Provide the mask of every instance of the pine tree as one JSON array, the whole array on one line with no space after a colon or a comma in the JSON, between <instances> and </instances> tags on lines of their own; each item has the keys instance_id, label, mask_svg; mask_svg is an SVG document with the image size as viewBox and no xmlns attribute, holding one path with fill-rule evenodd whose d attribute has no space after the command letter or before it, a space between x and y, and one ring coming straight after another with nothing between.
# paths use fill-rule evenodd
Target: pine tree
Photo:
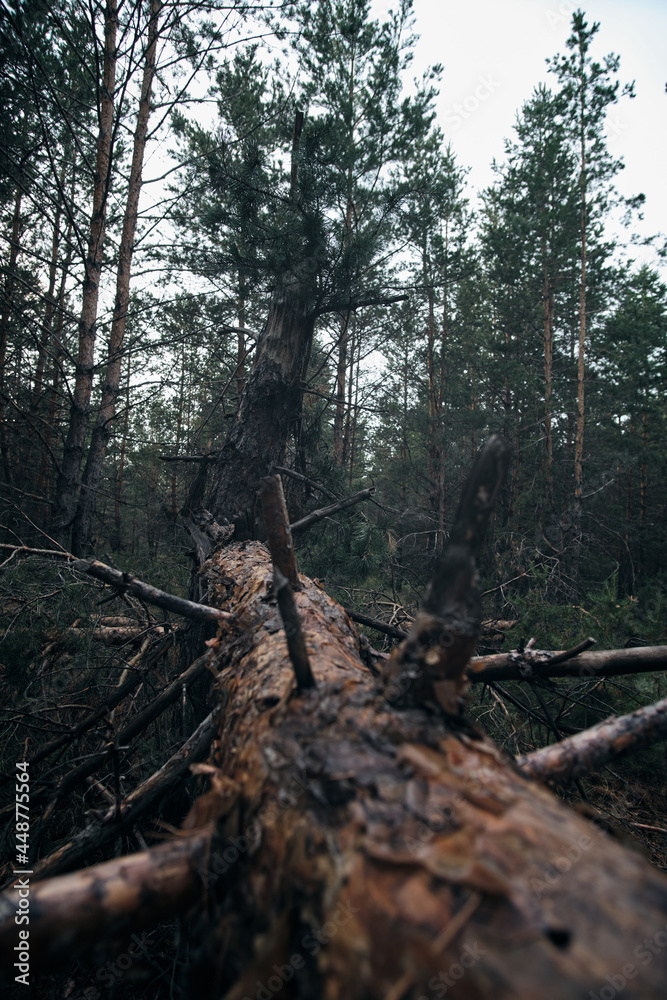
<instances>
[{"instance_id":1,"label":"pine tree","mask_svg":"<svg viewBox=\"0 0 667 1000\"><path fill-rule=\"evenodd\" d=\"M621 61L617 55L607 55L602 63L595 61L589 51L599 29L599 23L589 25L581 9L572 16L572 33L566 43L571 54L556 56L548 62L561 87L562 113L573 151L577 158L578 196L579 285L577 367L577 398L574 467L573 536L572 542L573 566L576 574L581 546L582 503L584 480L584 437L587 327L590 308L588 297L590 282L589 271L592 255L604 256L604 248L601 244L600 228L608 216L614 197L612 181L624 164L611 156L607 146L604 128L607 111L622 96L634 96L633 85L621 86L616 76Z\"/></svg>"}]
</instances>

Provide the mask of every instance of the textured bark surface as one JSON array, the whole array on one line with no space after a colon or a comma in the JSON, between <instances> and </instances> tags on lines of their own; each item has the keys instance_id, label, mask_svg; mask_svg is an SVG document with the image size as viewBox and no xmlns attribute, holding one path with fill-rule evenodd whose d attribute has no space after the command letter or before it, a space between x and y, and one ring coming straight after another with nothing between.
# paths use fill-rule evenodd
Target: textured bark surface
<instances>
[{"instance_id":1,"label":"textured bark surface","mask_svg":"<svg viewBox=\"0 0 667 1000\"><path fill-rule=\"evenodd\" d=\"M224 445L217 458L208 508L219 522L228 519L234 523L236 539L256 537L259 523L257 492L260 480L269 474L273 466L282 464L285 455L286 443L301 411L300 378L304 359L313 331L314 320L312 303L297 289L286 293L274 300L258 346L258 353L241 398L238 411Z\"/></svg>"},{"instance_id":2,"label":"textured bark surface","mask_svg":"<svg viewBox=\"0 0 667 1000\"><path fill-rule=\"evenodd\" d=\"M361 659L358 637L344 610L305 577L295 597L318 687L297 696L277 604L271 593L273 569L267 549L251 541L213 553L205 567L212 601L235 615L223 622L207 657L224 717L210 768L211 788L196 801L184 824L184 837L141 854L31 886L31 941L41 962L67 961L179 911L191 937L190 995L198 998L288 996L312 1000L405 1000L444 995L455 984L458 998L595 998L624 982L623 996L644 999L664 996L667 950L660 946L667 923L667 880L644 860L565 807L550 791L521 774L513 762L461 720L445 717L436 705L400 708L387 699L388 690ZM16 893L8 892L0 904L0 953L6 966L16 937Z\"/></svg>"},{"instance_id":3,"label":"textured bark surface","mask_svg":"<svg viewBox=\"0 0 667 1000\"><path fill-rule=\"evenodd\" d=\"M211 862L209 886L218 903L213 932L207 916L192 930L205 952L191 984L200 996L255 997L277 969L294 968L292 996L338 998L441 996L448 975L460 997L563 998L596 996L627 965L635 966L634 978L626 974L626 997L662 997L667 964L665 950L643 963L636 950L667 925L667 880L643 860L570 811L550 792L526 778L488 739L474 738L436 710L393 707L359 656L358 638L343 610L304 577L296 598L318 687L297 697L276 603L268 596L273 572L267 551L258 543L247 543L214 556L206 568L218 605L236 610L235 621L221 623L217 686L226 716L216 760L225 797L221 854ZM201 822L210 822L213 799L201 811ZM226 961L218 961L223 941Z\"/></svg>"}]
</instances>

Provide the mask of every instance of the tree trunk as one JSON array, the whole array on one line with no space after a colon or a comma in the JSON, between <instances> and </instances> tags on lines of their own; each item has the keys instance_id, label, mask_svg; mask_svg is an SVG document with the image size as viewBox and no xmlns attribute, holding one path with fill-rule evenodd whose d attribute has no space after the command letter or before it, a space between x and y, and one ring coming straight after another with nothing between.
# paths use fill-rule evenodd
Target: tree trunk
<instances>
[{"instance_id":1,"label":"tree trunk","mask_svg":"<svg viewBox=\"0 0 667 1000\"><path fill-rule=\"evenodd\" d=\"M297 422L301 411L301 395L300 382L303 361L312 337L314 324L313 304L298 282L275 297L257 347L256 360L248 377L232 427L216 462L209 508L218 520L230 517L235 526L235 538L240 539L254 537L259 529L259 511L257 507L257 491L260 479L269 473L274 465L283 465L287 441Z\"/></svg>"},{"instance_id":2,"label":"tree trunk","mask_svg":"<svg viewBox=\"0 0 667 1000\"><path fill-rule=\"evenodd\" d=\"M6 399L7 351L9 340L9 331L13 307L14 281L15 271L20 248L22 190L21 186L17 186L14 195L14 201L10 250L0 309L0 451L5 479L8 484L12 484L13 476L7 432L7 410Z\"/></svg>"},{"instance_id":3,"label":"tree trunk","mask_svg":"<svg viewBox=\"0 0 667 1000\"><path fill-rule=\"evenodd\" d=\"M139 106L133 144L133 152L119 253L116 283L116 295L109 342L108 359L100 404L84 470L78 505L72 527L72 550L75 555L90 554L92 522L95 505L96 493L102 474L102 466L111 434L117 399L120 392L120 378L123 346L130 296L130 277L141 187L144 155L151 104L151 94L156 65L156 49L159 30L159 16L162 9L162 0L151 0L148 33Z\"/></svg>"},{"instance_id":4,"label":"tree trunk","mask_svg":"<svg viewBox=\"0 0 667 1000\"><path fill-rule=\"evenodd\" d=\"M78 331L79 345L70 413L70 421L57 483L54 514L51 529L53 535L63 546L68 547L70 530L75 513L80 488L79 479L88 425L90 401L92 390L100 276L102 270L107 211L111 181L115 85L117 54L116 42L118 16L116 0L107 0L104 17L103 77L99 95L99 126L93 194L93 204L83 286L83 297Z\"/></svg>"},{"instance_id":5,"label":"tree trunk","mask_svg":"<svg viewBox=\"0 0 667 1000\"><path fill-rule=\"evenodd\" d=\"M584 440L585 414L585 377L586 319L587 242L587 153L585 127L585 94L582 86L580 101L580 179L579 183L581 200L580 213L580 267L579 290L579 334L577 360L577 413L575 437L573 527L573 575L576 581L581 551Z\"/></svg>"},{"instance_id":6,"label":"tree trunk","mask_svg":"<svg viewBox=\"0 0 667 1000\"><path fill-rule=\"evenodd\" d=\"M341 321L341 330L338 345L338 355L336 375L336 407L334 419L333 436L334 459L339 467L344 466L344 439L345 417L345 399L347 364L347 349L349 334L350 312L348 311Z\"/></svg>"},{"instance_id":7,"label":"tree trunk","mask_svg":"<svg viewBox=\"0 0 667 1000\"><path fill-rule=\"evenodd\" d=\"M544 359L544 426L545 468L545 505L547 509L553 509L553 451L552 428L552 391L554 298L553 284L548 271L546 244L546 236L543 236L542 244L543 266L543 280L542 297L543 319Z\"/></svg>"}]
</instances>

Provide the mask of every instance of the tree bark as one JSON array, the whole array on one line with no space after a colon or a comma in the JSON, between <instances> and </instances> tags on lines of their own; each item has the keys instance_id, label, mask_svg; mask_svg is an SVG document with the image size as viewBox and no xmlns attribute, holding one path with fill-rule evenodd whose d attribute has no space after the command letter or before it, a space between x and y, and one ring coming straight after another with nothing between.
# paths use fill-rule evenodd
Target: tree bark
<instances>
[{"instance_id":1,"label":"tree bark","mask_svg":"<svg viewBox=\"0 0 667 1000\"><path fill-rule=\"evenodd\" d=\"M301 367L313 333L314 321L313 305L300 283L285 288L273 301L267 322L258 344L256 360L248 377L232 427L217 459L208 507L217 521L224 522L228 516L234 522L236 539L252 538L261 530L257 494L260 479L269 474L273 466L284 464L287 441L297 422L301 409Z\"/></svg>"}]
</instances>

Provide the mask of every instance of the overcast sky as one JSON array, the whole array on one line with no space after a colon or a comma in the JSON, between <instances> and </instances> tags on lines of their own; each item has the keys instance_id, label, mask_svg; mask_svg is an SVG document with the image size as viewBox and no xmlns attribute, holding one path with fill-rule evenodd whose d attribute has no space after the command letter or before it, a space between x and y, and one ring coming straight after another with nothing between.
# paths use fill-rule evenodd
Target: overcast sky
<instances>
[{"instance_id":1,"label":"overcast sky","mask_svg":"<svg viewBox=\"0 0 667 1000\"><path fill-rule=\"evenodd\" d=\"M581 6L589 20L601 23L591 54L600 60L611 51L621 57L619 77L623 83L636 79L636 99L622 99L609 112L609 145L614 154L623 157L627 167L618 177L617 186L626 196L643 192L647 198L643 231L667 233L667 147L667 0L593 0L581 5L565 0L468 0L467 4L448 0L414 0L416 30L420 36L414 67L419 76L427 66L439 62L444 66L438 110L440 123L461 164L471 167L470 186L476 190L492 182L491 161L503 158L503 139L511 135L516 113L540 81L554 86L555 77L547 72L545 58L565 52L572 11ZM391 1L378 0L378 11L391 7Z\"/></svg>"}]
</instances>

